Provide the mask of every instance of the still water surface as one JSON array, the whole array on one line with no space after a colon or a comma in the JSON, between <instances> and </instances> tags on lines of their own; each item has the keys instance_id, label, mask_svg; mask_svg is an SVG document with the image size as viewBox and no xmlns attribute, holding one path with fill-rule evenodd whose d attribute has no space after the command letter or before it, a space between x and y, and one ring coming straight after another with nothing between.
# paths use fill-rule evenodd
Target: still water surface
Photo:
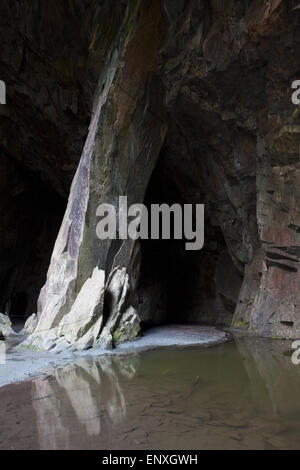
<instances>
[{"instance_id":1,"label":"still water surface","mask_svg":"<svg viewBox=\"0 0 300 470\"><path fill-rule=\"evenodd\" d=\"M69 365L57 368L53 375L17 385L11 385L0 389L0 449L248 449L300 449L300 366L293 366L289 349L292 343L246 338L237 338L227 343L206 349L164 350L149 351L128 357L121 357L81 359Z\"/></svg>"}]
</instances>

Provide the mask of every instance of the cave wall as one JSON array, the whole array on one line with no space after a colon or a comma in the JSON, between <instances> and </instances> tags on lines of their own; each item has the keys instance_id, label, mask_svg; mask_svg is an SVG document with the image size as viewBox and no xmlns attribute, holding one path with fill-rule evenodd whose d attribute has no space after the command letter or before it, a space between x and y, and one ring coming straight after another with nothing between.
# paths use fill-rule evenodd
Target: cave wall
<instances>
[{"instance_id":1,"label":"cave wall","mask_svg":"<svg viewBox=\"0 0 300 470\"><path fill-rule=\"evenodd\" d=\"M244 328L256 334L277 337L299 337L298 258L299 236L299 211L297 202L299 197L299 161L298 112L291 100L291 85L299 73L299 10L293 10L297 2L269 1L225 2L220 1L192 2L171 28L163 54L163 73L167 101L172 118L169 166L189 180L189 200L196 202L200 187L205 194L206 209L212 224L221 227L226 243L228 252L236 268L244 279L231 325ZM223 298L226 304L230 296L227 292ZM232 277L231 291L237 282ZM176 17L176 10L170 18L171 23Z\"/></svg>"},{"instance_id":2,"label":"cave wall","mask_svg":"<svg viewBox=\"0 0 300 470\"><path fill-rule=\"evenodd\" d=\"M46 275L56 237L62 220L66 204L65 200L50 187L41 182L35 174L19 163L10 159L6 155L1 155L0 162L1 181L0 186L1 203L0 208L0 311L4 312L13 317L25 318L35 312L39 293L46 280Z\"/></svg>"},{"instance_id":3,"label":"cave wall","mask_svg":"<svg viewBox=\"0 0 300 470\"><path fill-rule=\"evenodd\" d=\"M161 56L162 74L166 92L166 103L169 115L167 136L164 146L164 167L175 183L184 202L206 203L206 243L198 259L201 272L210 272L208 285L203 279L199 279L196 318L209 323L209 311L216 323L227 324L246 329L256 334L278 337L297 337L299 333L298 263L299 245L299 135L298 112L291 100L291 85L299 72L299 11L293 10L297 2L232 2L212 1L183 3L164 2L165 10L170 24ZM220 227L227 246L220 245L220 238L211 232L211 227ZM217 254L210 248L218 242ZM189 302L191 295L186 298L187 316Z\"/></svg>"},{"instance_id":4,"label":"cave wall","mask_svg":"<svg viewBox=\"0 0 300 470\"><path fill-rule=\"evenodd\" d=\"M27 299L25 317L36 311L39 293L45 281L54 245L64 214L71 185L87 135L92 113L93 96L110 42L118 29L123 9L113 9L111 2L87 1L79 0L75 1L5 0L0 3L0 35L1 39L0 68L1 80L5 80L7 91L7 105L0 107L0 162L1 168L0 191L1 196L0 211L0 309L8 311L14 295L25 292ZM112 19L112 27L106 27L107 17Z\"/></svg>"},{"instance_id":5,"label":"cave wall","mask_svg":"<svg viewBox=\"0 0 300 470\"><path fill-rule=\"evenodd\" d=\"M19 160L63 197L67 194L88 131L83 153L73 181L66 212L53 253L46 284L41 292L38 305L39 325L26 344L54 348L58 341L70 342L64 332L64 320L71 312L75 320L83 323L74 336L87 336L79 348L97 344L112 345L120 330L157 316L163 288L151 280L152 271L138 282L143 257L138 241L99 241L96 235L96 208L102 201L117 205L119 195L127 195L130 204L144 200L151 175L158 161L183 202L206 204L206 240L204 249L189 262L186 269L191 268L191 292L186 291L182 306L191 321L229 324L246 329L255 334L277 337L298 337L300 324L298 259L299 255L299 112L291 100L291 82L299 77L300 14L295 0L244 0L239 2L216 0L161 0L112 2L50 2L46 5L25 1L5 3L1 24L9 39L4 45L5 59L0 61L0 72L13 88L11 103L1 110L2 153L12 160ZM91 281L102 294L88 320L76 319L76 303ZM13 31L6 21L13 14L18 16ZM48 336L39 334L42 329L51 331ZM37 24L44 24L43 31L33 28ZM9 56L13 42L17 52Z\"/></svg>"},{"instance_id":6,"label":"cave wall","mask_svg":"<svg viewBox=\"0 0 300 470\"><path fill-rule=\"evenodd\" d=\"M46 282L38 301L38 314L39 320L36 330L25 343L33 347L54 348L70 338L75 338L75 347L82 349L97 344L108 347L113 345L113 331L118 327L123 313L122 308L133 308L138 269L135 265L138 254L138 244L128 239L117 243L111 240L101 241L96 237L96 211L99 204L109 202L117 205L119 195L128 195L128 204L143 201L147 184L152 172L167 130L163 110L163 97L161 81L158 72L158 52L161 40L162 15L160 1L143 3L142 8L140 2L128 2L120 30L110 48L97 87L92 118L82 156L72 186L67 208L54 250ZM99 295L92 310L86 310L87 306L77 309L77 300L81 299L88 286L92 285L94 290L103 291L103 272L112 290L111 295L117 297L112 306L117 311L108 312L104 323L103 296ZM76 325L67 331L66 317ZM76 312L71 311L76 304Z\"/></svg>"}]
</instances>

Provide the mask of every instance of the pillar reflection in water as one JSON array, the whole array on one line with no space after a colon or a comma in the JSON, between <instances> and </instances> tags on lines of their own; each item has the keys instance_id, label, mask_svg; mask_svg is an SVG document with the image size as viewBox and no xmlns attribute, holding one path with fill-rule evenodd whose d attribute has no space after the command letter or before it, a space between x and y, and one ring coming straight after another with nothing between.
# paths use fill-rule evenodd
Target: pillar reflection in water
<instances>
[{"instance_id":1,"label":"pillar reflection in water","mask_svg":"<svg viewBox=\"0 0 300 470\"><path fill-rule=\"evenodd\" d=\"M56 398L52 388L48 380L40 378L33 382L32 393L33 407L36 413L37 419L37 430L39 441L39 445L40 449L50 449L57 450L55 449L67 450L69 447L69 430L64 426L61 418L60 399Z\"/></svg>"},{"instance_id":2,"label":"pillar reflection in water","mask_svg":"<svg viewBox=\"0 0 300 470\"><path fill-rule=\"evenodd\" d=\"M103 357L98 360L81 358L72 364L57 368L54 375L45 379L38 379L33 382L32 395L34 409L36 413L37 427L40 449L67 449L72 447L71 438L72 429L68 429L68 423L74 415L79 425L83 427L85 434L90 437L100 435L106 425L116 425L122 422L126 417L126 403L120 382L120 378L129 379L134 377L138 364L138 358Z\"/></svg>"}]
</instances>

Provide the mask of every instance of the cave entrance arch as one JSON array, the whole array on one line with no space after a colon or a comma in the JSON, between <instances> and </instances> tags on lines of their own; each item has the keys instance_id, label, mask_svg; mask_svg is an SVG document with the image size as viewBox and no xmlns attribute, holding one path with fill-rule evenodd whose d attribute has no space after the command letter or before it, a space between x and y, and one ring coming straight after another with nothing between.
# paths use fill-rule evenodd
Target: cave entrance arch
<instances>
[{"instance_id":1,"label":"cave entrance arch","mask_svg":"<svg viewBox=\"0 0 300 470\"><path fill-rule=\"evenodd\" d=\"M187 240L176 240L172 238L168 240L140 240L141 256L141 265L138 292L139 311L144 329L157 325L180 324L191 324L221 326L229 326L233 317L242 281L242 277L235 267L228 252L225 240L221 228L212 226L209 216L206 212L205 223L205 243L203 249L198 251L187 251L185 245ZM151 204L171 204L205 203L205 193L201 193L201 187L198 191L198 201L188 199L185 194L189 192L189 182L185 180L180 171L175 171L168 164L168 158L163 149L149 182L144 202L149 212ZM223 282L227 272L230 279L229 283Z\"/></svg>"}]
</instances>

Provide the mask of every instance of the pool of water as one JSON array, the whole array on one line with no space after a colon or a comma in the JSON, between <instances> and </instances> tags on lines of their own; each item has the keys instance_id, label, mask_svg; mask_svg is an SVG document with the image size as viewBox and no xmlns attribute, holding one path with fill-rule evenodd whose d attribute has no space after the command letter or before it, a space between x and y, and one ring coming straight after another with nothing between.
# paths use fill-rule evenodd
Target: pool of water
<instances>
[{"instance_id":1,"label":"pool of water","mask_svg":"<svg viewBox=\"0 0 300 470\"><path fill-rule=\"evenodd\" d=\"M236 338L232 341L210 348L197 348L181 350L155 350L124 357L81 358L70 364L56 369L53 375L20 384L6 386L0 389L0 449L192 449L300 449L300 366L292 365L290 348L292 342L279 342L260 339Z\"/></svg>"}]
</instances>

